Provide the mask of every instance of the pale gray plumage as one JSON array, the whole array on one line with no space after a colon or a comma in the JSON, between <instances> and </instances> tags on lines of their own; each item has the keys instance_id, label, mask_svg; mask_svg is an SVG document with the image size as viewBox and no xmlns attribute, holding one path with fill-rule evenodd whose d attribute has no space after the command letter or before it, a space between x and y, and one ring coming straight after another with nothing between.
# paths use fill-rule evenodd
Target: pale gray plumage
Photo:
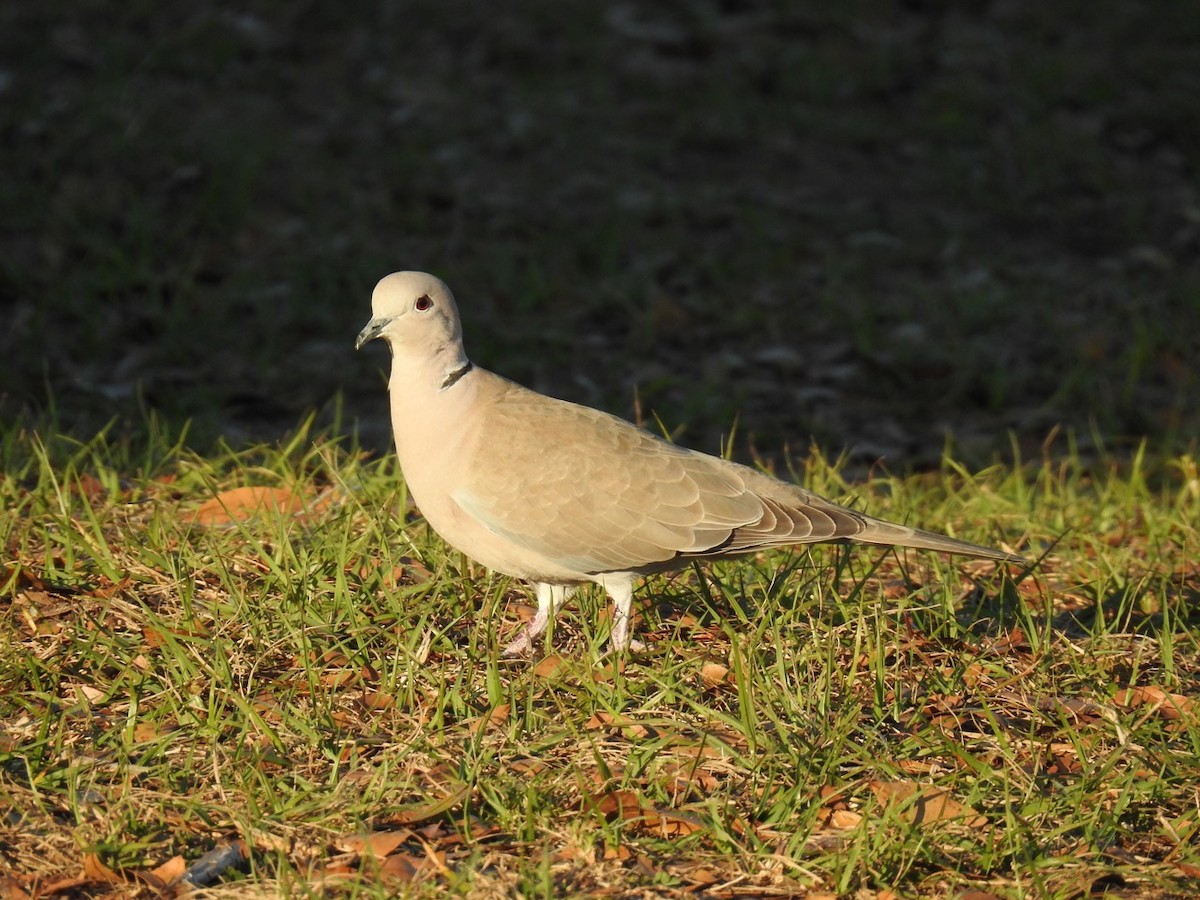
<instances>
[{"instance_id":1,"label":"pale gray plumage","mask_svg":"<svg viewBox=\"0 0 1200 900\"><path fill-rule=\"evenodd\" d=\"M452 294L441 280L421 272L396 272L379 281L372 298L373 317L357 338L357 348L379 336L388 342L393 358L389 389L397 453L410 493L428 522L448 543L489 568L536 584L538 615L504 651L509 655L527 651L576 584L600 583L613 598L615 610L611 644L618 651L630 647L629 621L634 577L681 566L691 559L719 557L786 545L836 541L903 546L1006 561L1020 561L1011 554L868 516L750 468L667 443L613 415L539 394L471 364L463 351L459 314Z\"/></svg>"}]
</instances>

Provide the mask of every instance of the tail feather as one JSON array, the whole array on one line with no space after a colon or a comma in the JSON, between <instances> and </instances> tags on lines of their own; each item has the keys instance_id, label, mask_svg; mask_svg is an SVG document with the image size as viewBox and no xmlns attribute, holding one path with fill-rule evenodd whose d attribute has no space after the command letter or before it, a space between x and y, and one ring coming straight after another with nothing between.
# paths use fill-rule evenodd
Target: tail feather
<instances>
[{"instance_id":1,"label":"tail feather","mask_svg":"<svg viewBox=\"0 0 1200 900\"><path fill-rule=\"evenodd\" d=\"M871 518L865 517L865 527L861 532L849 538L852 542L906 547L1008 562L1023 563L1028 562L1021 556L943 535Z\"/></svg>"}]
</instances>

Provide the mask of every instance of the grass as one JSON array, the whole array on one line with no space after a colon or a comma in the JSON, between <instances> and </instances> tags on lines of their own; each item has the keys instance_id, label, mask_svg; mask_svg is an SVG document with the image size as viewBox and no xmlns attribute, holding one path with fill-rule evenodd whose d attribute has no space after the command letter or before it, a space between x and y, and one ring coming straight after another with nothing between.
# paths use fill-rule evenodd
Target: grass
<instances>
[{"instance_id":1,"label":"grass","mask_svg":"<svg viewBox=\"0 0 1200 900\"><path fill-rule=\"evenodd\" d=\"M559 618L552 642L530 661L499 661L497 647L530 611L523 589L450 551L411 513L394 463L302 427L280 444L198 455L154 422L139 445L101 434L84 443L24 427L3 433L0 631L0 887L8 898L71 889L91 896L143 894L234 839L246 848L204 896L566 895L671 893L939 897L974 888L1001 897L1073 897L1106 887L1128 896L1187 897L1200 867L1195 783L1200 776L1197 621L1200 498L1196 458L1086 462L1068 448L1034 462L970 474L949 459L938 474L907 478L880 476L850 489L817 453L797 467L810 485L891 516L1048 556L1023 580L980 563L906 552L832 548L759 556L649 580L638 596L647 654L625 661L597 660L606 636L604 598L588 591ZM276 489L264 508L236 504L244 486Z\"/></svg>"},{"instance_id":2,"label":"grass","mask_svg":"<svg viewBox=\"0 0 1200 900\"><path fill-rule=\"evenodd\" d=\"M381 4L346 16L316 4L188 5L11 1L0 6L0 222L0 536L0 897L149 893L188 872L208 895L645 893L1050 896L1190 896L1197 869L1196 644L1200 282L1195 182L1200 21L1187 4L790 4L550 5L513 0L476 23L446 3ZM845 454L791 459L794 478L880 513L1048 558L1020 582L986 565L913 553L831 549L763 556L652 580L638 594L649 653L621 666L594 662L607 633L603 598L584 592L533 663L497 663L495 650L529 612L524 590L448 551L411 515L393 463L331 438L353 420L366 447L388 446L380 351L351 354L375 279L402 266L444 274L458 295L474 360L542 390L653 422L683 442L712 452L730 420L741 424L732 452L756 449L782 473L796 437ZM293 424L313 408L322 427Z\"/></svg>"}]
</instances>

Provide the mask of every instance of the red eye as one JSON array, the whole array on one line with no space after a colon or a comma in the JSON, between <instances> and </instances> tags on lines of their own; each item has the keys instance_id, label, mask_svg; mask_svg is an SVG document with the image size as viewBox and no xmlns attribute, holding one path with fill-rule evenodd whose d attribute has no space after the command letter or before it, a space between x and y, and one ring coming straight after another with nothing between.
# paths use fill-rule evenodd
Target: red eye
<instances>
[{"instance_id":1,"label":"red eye","mask_svg":"<svg viewBox=\"0 0 1200 900\"><path fill-rule=\"evenodd\" d=\"M419 311L427 311L432 305L432 301L428 295L421 295L415 302L415 309Z\"/></svg>"}]
</instances>

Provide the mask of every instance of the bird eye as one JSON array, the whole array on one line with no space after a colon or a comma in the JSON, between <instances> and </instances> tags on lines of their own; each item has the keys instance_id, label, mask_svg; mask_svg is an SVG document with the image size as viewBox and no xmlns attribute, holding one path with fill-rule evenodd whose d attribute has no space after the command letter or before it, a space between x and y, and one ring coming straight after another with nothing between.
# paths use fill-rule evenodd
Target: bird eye
<instances>
[{"instance_id":1,"label":"bird eye","mask_svg":"<svg viewBox=\"0 0 1200 900\"><path fill-rule=\"evenodd\" d=\"M422 295L416 299L414 306L417 311L427 311L432 305L432 299L427 295Z\"/></svg>"}]
</instances>

